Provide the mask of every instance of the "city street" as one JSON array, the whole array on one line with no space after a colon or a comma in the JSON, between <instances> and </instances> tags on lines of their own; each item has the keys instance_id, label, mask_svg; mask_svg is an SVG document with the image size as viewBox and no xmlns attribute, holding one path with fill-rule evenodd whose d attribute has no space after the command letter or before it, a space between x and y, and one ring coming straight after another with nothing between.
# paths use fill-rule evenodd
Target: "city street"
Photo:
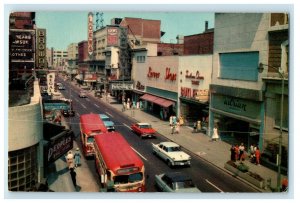
<instances>
[{"instance_id":1,"label":"city street","mask_svg":"<svg viewBox=\"0 0 300 203\"><path fill-rule=\"evenodd\" d=\"M178 168L171 168L167 166L167 164L157 157L152 154L152 143L157 143L169 140L158 134L156 139L142 139L130 130L130 126L135 121L130 119L122 113L116 110L106 103L94 97L88 96L88 98L80 98L78 95L79 91L79 87L73 85L60 79L59 82L63 83L66 88L62 92L65 97L73 100L73 106L76 113L76 117L67 118L71 125L74 132L75 132L77 145L81 147L79 132L79 117L81 114L92 113L98 113L96 114L104 113L111 117L116 126L116 130L122 134L136 152L142 159L145 165L146 170L146 174L148 178L146 181L146 192L152 192L157 191L154 185L154 175L172 171L181 171L187 174L189 174L196 185L202 192L258 192L256 190L221 170L213 166L195 155L188 152L186 152L192 156L192 162L191 167ZM99 184L99 179L96 173L93 159L83 160L86 161L91 173L94 177L95 181Z\"/></svg>"}]
</instances>

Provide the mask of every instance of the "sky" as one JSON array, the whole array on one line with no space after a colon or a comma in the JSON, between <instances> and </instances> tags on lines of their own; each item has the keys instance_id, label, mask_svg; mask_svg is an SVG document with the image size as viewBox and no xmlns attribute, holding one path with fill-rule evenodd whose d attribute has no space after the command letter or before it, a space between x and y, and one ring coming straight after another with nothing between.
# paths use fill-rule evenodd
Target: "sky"
<instances>
[{"instance_id":1,"label":"sky","mask_svg":"<svg viewBox=\"0 0 300 203\"><path fill-rule=\"evenodd\" d=\"M204 32L205 26L205 21L209 21L208 28L214 28L214 13L194 12L115 12L103 12L103 25L106 26L111 24L111 19L116 18L133 17L145 19L161 20L161 31L167 32L160 40L166 43L176 43L176 36L179 35L184 35L183 36L196 34ZM87 40L87 20L88 12L76 11L78 12L70 11L66 12L50 11L45 11L41 12L36 12L36 24L38 28L45 28L47 33L47 48L53 47L57 50L66 50L68 45L72 43L77 43L83 40ZM96 24L96 15L94 15L94 24Z\"/></svg>"}]
</instances>

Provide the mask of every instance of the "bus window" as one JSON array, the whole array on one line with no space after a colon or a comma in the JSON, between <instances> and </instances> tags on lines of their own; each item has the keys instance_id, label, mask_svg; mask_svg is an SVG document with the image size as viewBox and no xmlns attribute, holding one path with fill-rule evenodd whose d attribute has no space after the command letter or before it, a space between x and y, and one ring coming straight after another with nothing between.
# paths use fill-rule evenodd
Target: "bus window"
<instances>
[{"instance_id":1,"label":"bus window","mask_svg":"<svg viewBox=\"0 0 300 203\"><path fill-rule=\"evenodd\" d=\"M94 141L94 137L91 137L91 136L87 138L87 143L93 143Z\"/></svg>"},{"instance_id":2,"label":"bus window","mask_svg":"<svg viewBox=\"0 0 300 203\"><path fill-rule=\"evenodd\" d=\"M143 178L143 174L141 173L134 173L136 174L131 174L130 173L128 182L132 183L135 182L141 181Z\"/></svg>"}]
</instances>

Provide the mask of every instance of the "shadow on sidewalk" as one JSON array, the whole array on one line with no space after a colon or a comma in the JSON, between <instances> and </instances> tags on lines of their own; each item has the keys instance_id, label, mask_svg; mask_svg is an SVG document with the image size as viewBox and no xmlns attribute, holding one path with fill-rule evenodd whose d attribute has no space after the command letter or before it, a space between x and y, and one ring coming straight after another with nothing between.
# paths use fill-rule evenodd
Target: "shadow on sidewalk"
<instances>
[{"instance_id":1,"label":"shadow on sidewalk","mask_svg":"<svg viewBox=\"0 0 300 203\"><path fill-rule=\"evenodd\" d=\"M69 172L69 168L68 170L67 166L64 168L60 170L57 170L57 167L55 163L54 163L50 165L48 171L48 175L47 180L49 185L53 184L56 181L60 175L64 175L64 174ZM61 159L63 160L62 157Z\"/></svg>"}]
</instances>

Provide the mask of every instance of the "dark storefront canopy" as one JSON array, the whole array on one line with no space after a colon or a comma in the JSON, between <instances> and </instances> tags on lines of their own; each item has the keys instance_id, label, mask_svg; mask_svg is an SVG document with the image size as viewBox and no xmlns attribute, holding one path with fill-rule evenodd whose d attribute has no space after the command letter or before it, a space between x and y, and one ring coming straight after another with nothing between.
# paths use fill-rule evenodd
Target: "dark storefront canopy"
<instances>
[{"instance_id":1,"label":"dark storefront canopy","mask_svg":"<svg viewBox=\"0 0 300 203\"><path fill-rule=\"evenodd\" d=\"M139 98L153 103L154 103L158 105L166 108L170 106L175 104L176 103L170 100L164 99L153 95L147 94L145 94L141 97Z\"/></svg>"}]
</instances>

